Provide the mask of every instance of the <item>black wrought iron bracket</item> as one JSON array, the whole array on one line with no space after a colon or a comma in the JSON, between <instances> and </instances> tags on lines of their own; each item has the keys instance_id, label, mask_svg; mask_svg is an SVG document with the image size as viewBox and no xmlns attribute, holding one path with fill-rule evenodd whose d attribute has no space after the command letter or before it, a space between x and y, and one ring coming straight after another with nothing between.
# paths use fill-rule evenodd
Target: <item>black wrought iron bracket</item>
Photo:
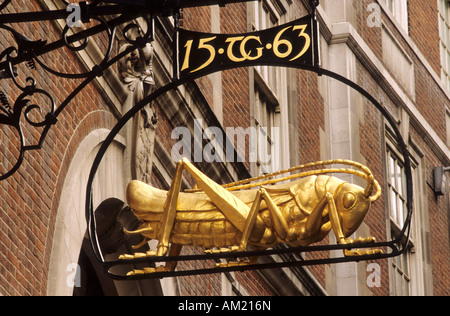
<instances>
[{"instance_id":1,"label":"black wrought iron bracket","mask_svg":"<svg viewBox=\"0 0 450 316\"><path fill-rule=\"evenodd\" d=\"M59 116L70 103L84 88L118 61L136 49L141 48L153 40L152 21L154 17L175 15L182 8L210 5L225 5L231 3L252 1L256 0L211 0L207 1L201 0L120 0L80 2L80 20L86 24L93 20L97 21L97 25L79 30L72 35L68 26L64 28L61 39L50 43L44 39L29 39L13 27L17 22L52 21L59 19L67 19L70 12L63 10L17 13L1 13L13 0L3 0L0 5L0 29L6 30L12 37L17 45L6 48L0 55L0 80L10 80L19 91L17 98L12 102L7 94L0 89L0 125L6 125L16 130L19 136L20 153L15 164L0 176L0 181L12 176L20 167L27 151L41 149L49 130L57 124ZM151 264L159 262L179 261L215 260L246 257L291 254L292 260L268 264L256 264L251 266L166 272L159 272L142 276L133 276L117 275L110 271L112 267L130 263L122 261L105 261L98 239L93 206L93 182L102 159L114 139L125 125L145 106L166 93L188 82L211 73L206 71L199 71L181 79L176 78L165 86L157 89L125 113L108 135L95 158L87 184L86 217L88 232L94 254L104 266L107 274L114 279L159 278L174 276L295 266L300 266L379 259L397 256L407 249L408 238L399 238L395 240L366 245L330 245L295 248L280 248L263 251L252 251L240 253L148 258L135 261ZM89 38L100 33L105 33L108 39L108 44L102 61L91 69L83 73L64 73L46 64L41 57L48 53L66 47L76 52L85 49ZM294 67L333 78L351 87L363 95L379 110L393 130L404 160L407 183L407 207L408 213L400 236L409 236L413 197L411 167L408 150L393 118L383 106L361 86L334 72L321 68L318 57L318 41L314 41L315 64L299 66ZM17 79L21 76L18 66L23 63L33 70L39 67L54 76L70 79L82 79L81 83L57 106L51 93L40 88L38 82L30 75L23 81ZM368 247L376 247L390 249L383 254L355 257L336 256L331 258L309 260L302 257L302 253L332 251ZM125 39L130 44L128 49L112 57L112 49L119 25ZM40 135L36 144L28 144L23 134L24 122L33 128L39 128ZM316 7L320 1L312 0L311 5L314 35L318 38L318 26L316 16ZM147 24L147 30L142 31L133 20L142 17ZM128 35L131 29L140 30L140 36L133 38ZM47 103L39 105L32 102L38 97ZM273 62L266 65L286 67L283 63ZM68 5L67 1L61 0L64 4Z\"/></svg>"},{"instance_id":2,"label":"black wrought iron bracket","mask_svg":"<svg viewBox=\"0 0 450 316\"><path fill-rule=\"evenodd\" d=\"M68 25L63 29L61 39L50 43L45 39L31 40L13 27L16 23L29 23L39 21L55 21L59 19L68 20L72 12L65 9L17 13L3 13L14 0L3 0L0 6L0 29L8 31L17 45L6 48L0 55L0 80L11 80L13 84L19 91L19 96L12 102L7 93L0 88L0 125L6 125L16 130L18 140L19 152L15 162L8 168L4 165L0 175L0 182L12 176L21 167L26 151L41 149L49 131L57 122L59 116L76 95L96 78L101 77L108 68L137 48L141 48L153 40L152 18L159 16L171 16L183 8L205 6L204 0L112 0L106 1L94 0L89 2L83 1L78 4L80 22L86 24L94 20L98 22L95 26L88 27L69 36L71 29ZM84 50L87 46L90 37L104 32L108 39L107 49L101 62L85 73L65 73L54 69L43 61L42 57L49 53L65 47L75 52ZM39 84L31 75L25 78L25 84L21 84L19 79L18 65L24 63L32 70L36 70L38 66L50 74L59 77L69 79L85 79L58 107L55 103L54 98L49 92L39 88ZM124 39L130 44L129 48L116 56L111 55L117 27L123 25ZM36 143L27 143L24 134L23 117L30 128L39 128L40 136ZM127 35L129 30L140 28L132 21L142 17L147 23L147 31L136 38L131 38ZM207 5L225 5L230 3L251 1L255 0L210 0ZM44 105L32 104L32 97L37 97L49 101ZM69 5L65 0L61 0L62 4Z\"/></svg>"},{"instance_id":3,"label":"black wrought iron bracket","mask_svg":"<svg viewBox=\"0 0 450 316\"><path fill-rule=\"evenodd\" d=\"M356 90L369 100L380 112L393 130L404 160L407 190L407 216L398 238L390 241L367 244L337 245L327 245L290 248L279 248L262 251L249 251L237 253L190 255L191 256L157 257L132 260L132 264L147 263L151 265L155 263L212 260L230 259L279 255L284 254L290 254L295 255L289 261L222 268L214 268L187 270L181 270L169 272L158 272L136 276L117 275L110 271L112 267L123 265L129 266L131 262L125 260L105 261L98 240L94 211L92 203L93 197L92 185L99 166L108 148L123 127L147 104L168 92L190 81L206 75L200 73L188 78L176 80L165 86L158 89L135 106L127 113L123 117L112 130L102 145L94 161L88 181L86 207L86 217L88 225L88 232L94 252L98 260L103 263L107 274L114 279L123 280L160 278L193 275L220 273L227 271L235 271L254 270L339 263L383 259L395 257L407 250L411 224L413 196L411 165L409 152L397 126L396 122L383 105L374 99L364 88L342 76L319 66L305 66L297 68L335 79ZM303 259L302 254L309 253L324 253L328 256L330 251L358 249L359 248L384 248L389 250L382 254L367 255L356 257L348 257L340 255L323 259Z\"/></svg>"},{"instance_id":4,"label":"black wrought iron bracket","mask_svg":"<svg viewBox=\"0 0 450 316\"><path fill-rule=\"evenodd\" d=\"M401 232L395 240L367 244L337 245L323 245L293 248L289 247L284 247L261 251L249 251L236 253L207 254L158 257L138 259L131 262L126 260L105 261L99 244L93 207L92 185L99 166L109 146L122 128L145 106L166 93L193 80L208 75L212 71L200 71L180 79L175 78L172 82L156 90L140 102L127 113L123 117L112 130L101 147L94 161L89 178L87 187L86 214L88 229L92 247L97 258L103 265L107 274L114 279L122 280L147 279L208 274L236 271L268 269L299 266L303 266L384 259L400 255L407 249L410 231L410 224L412 215L413 189L410 154L394 119L383 105L374 98L371 94L358 84L334 72L324 69L320 66L318 48L316 43L314 65L299 66L295 68L316 73L320 76L327 76L341 82L357 91L367 99L383 116L394 132L398 145L403 156L407 189L407 215ZM168 272L156 272L149 274L130 276L114 274L112 268L116 266L145 263L150 266L159 263L172 262L213 260L218 262L224 259L231 259L267 256L288 255L289 259L282 262L278 262L219 268L215 267L190 270L179 270ZM381 248L386 250L384 253L354 257L343 255L343 250L349 250L358 248ZM320 1L312 0L311 5L315 37L318 38L318 26L316 16L316 7ZM302 255L306 253L320 253L325 257L322 259L305 259ZM287 67L285 63L270 62L269 66ZM331 251L335 252L334 257L329 256Z\"/></svg>"}]
</instances>

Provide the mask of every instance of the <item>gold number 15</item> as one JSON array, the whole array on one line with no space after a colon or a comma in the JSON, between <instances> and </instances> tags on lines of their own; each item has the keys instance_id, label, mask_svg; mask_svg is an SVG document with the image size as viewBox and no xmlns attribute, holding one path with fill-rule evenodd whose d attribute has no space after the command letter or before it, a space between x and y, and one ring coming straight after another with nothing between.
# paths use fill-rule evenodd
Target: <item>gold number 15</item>
<instances>
[{"instance_id":1,"label":"gold number 15","mask_svg":"<svg viewBox=\"0 0 450 316\"><path fill-rule=\"evenodd\" d=\"M198 49L205 49L209 51L210 55L209 59L203 64L200 67L190 72L193 73L205 68L212 63L215 57L216 53L216 52L213 46L207 43L214 40L218 36L213 36L215 37L204 38L199 41ZM189 68L189 61L192 48L193 40L188 40L185 46L186 50L186 54L181 70L182 71Z\"/></svg>"}]
</instances>

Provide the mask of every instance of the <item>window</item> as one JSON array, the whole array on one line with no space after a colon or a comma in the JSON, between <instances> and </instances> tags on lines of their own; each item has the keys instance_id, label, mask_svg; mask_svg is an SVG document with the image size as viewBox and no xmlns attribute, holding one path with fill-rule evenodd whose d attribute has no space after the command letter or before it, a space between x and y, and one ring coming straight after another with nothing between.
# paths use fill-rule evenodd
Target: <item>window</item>
<instances>
[{"instance_id":1,"label":"window","mask_svg":"<svg viewBox=\"0 0 450 316\"><path fill-rule=\"evenodd\" d=\"M391 238L397 238L400 232L406 218L406 178L402 162L399 160L397 155L391 150L387 150L388 174L388 192L390 223ZM411 280L410 273L410 249L409 249L401 255L392 259L391 274L391 294L395 296L408 296L410 293Z\"/></svg>"},{"instance_id":2,"label":"window","mask_svg":"<svg viewBox=\"0 0 450 316\"><path fill-rule=\"evenodd\" d=\"M450 90L450 4L448 0L439 0L439 19L440 41L441 63L441 74L442 80L446 87Z\"/></svg>"},{"instance_id":3,"label":"window","mask_svg":"<svg viewBox=\"0 0 450 316\"><path fill-rule=\"evenodd\" d=\"M388 181L390 214L390 218L400 229L403 225L406 217L406 180L404 171L402 163L400 162L392 152L388 151Z\"/></svg>"},{"instance_id":4,"label":"window","mask_svg":"<svg viewBox=\"0 0 450 316\"><path fill-rule=\"evenodd\" d=\"M409 33L408 20L408 0L383 0L383 1L387 6L389 10L392 14L396 20L407 33Z\"/></svg>"},{"instance_id":5,"label":"window","mask_svg":"<svg viewBox=\"0 0 450 316\"><path fill-rule=\"evenodd\" d=\"M258 1L260 2L255 2L254 7L255 8L253 29L256 31L267 29L279 25L279 21L280 17L269 2L263 1ZM275 67L263 66L256 66L257 71L259 72L261 76L272 89L276 83L277 70Z\"/></svg>"},{"instance_id":6,"label":"window","mask_svg":"<svg viewBox=\"0 0 450 316\"><path fill-rule=\"evenodd\" d=\"M425 194L420 194L422 185L419 159L412 158L412 175L414 195L413 216L411 222L411 229L408 248L402 255L393 258L390 262L390 293L394 296L424 295L424 272L422 259L423 247L421 237L421 223L417 219L421 218L421 202L419 197ZM393 144L388 140L387 155L387 182L388 190L387 194L389 209L388 231L391 239L401 238L405 240L406 236L400 236L407 214L407 207L406 192L407 192L405 171L403 162L398 153L395 146L389 147ZM418 157L411 145L412 156Z\"/></svg>"},{"instance_id":7,"label":"window","mask_svg":"<svg viewBox=\"0 0 450 316\"><path fill-rule=\"evenodd\" d=\"M258 140L257 147L257 160L254 172L259 175L274 172L283 168L288 168L289 156L288 145L289 141L287 109L288 108L287 77L287 72L284 68L269 66L256 66L254 69L254 91L253 106L255 119L254 124L256 128ZM272 0L262 0L253 4L254 10L253 30L264 30L281 24L285 22L287 9L281 2Z\"/></svg>"},{"instance_id":8,"label":"window","mask_svg":"<svg viewBox=\"0 0 450 316\"><path fill-rule=\"evenodd\" d=\"M392 264L394 272L393 278L396 280L393 283L393 289L391 292L396 296L410 296L410 281L411 283L409 268L410 254L409 250L401 255L393 258L393 262Z\"/></svg>"},{"instance_id":9,"label":"window","mask_svg":"<svg viewBox=\"0 0 450 316\"><path fill-rule=\"evenodd\" d=\"M278 23L279 18L275 12L276 11L272 9L270 2L266 1L260 1L257 3L255 3L255 17L254 26L257 30L261 30L273 27L279 24Z\"/></svg>"},{"instance_id":10,"label":"window","mask_svg":"<svg viewBox=\"0 0 450 316\"><path fill-rule=\"evenodd\" d=\"M278 170L279 166L278 154L279 150L276 149L280 142L280 133L276 123L276 116L280 109L274 103L270 102L263 92L256 86L255 89L255 124L257 132L257 174L265 174L272 173Z\"/></svg>"}]
</instances>

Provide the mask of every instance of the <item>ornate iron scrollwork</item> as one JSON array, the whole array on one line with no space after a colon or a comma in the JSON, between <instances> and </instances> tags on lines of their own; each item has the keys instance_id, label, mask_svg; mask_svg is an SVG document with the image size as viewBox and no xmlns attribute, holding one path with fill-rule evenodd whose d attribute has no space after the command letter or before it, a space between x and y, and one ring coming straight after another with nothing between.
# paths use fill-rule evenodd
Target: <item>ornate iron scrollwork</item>
<instances>
[{"instance_id":1,"label":"ornate iron scrollwork","mask_svg":"<svg viewBox=\"0 0 450 316\"><path fill-rule=\"evenodd\" d=\"M57 123L59 116L73 99L90 83L96 78L102 76L105 71L120 60L137 49L142 49L153 40L152 20L156 16L165 16L173 14L183 7L204 6L204 0L163 0L159 1L147 0L118 0L80 2L81 22L85 24L84 28L77 29L74 34L69 35L70 29L67 25L63 30L61 39L51 43L43 39L31 40L7 24L37 21L48 21L67 18L69 13L65 10L18 13L5 13L0 15L0 29L6 30L12 37L17 45L6 48L0 55L0 80L11 80L9 87L16 88L18 92L0 91L0 124L9 127L19 139L16 161L10 165L1 167L0 181L12 176L19 168L23 161L25 152L41 148L51 127ZM137 103L123 116L112 130L102 145L94 161L87 185L86 216L89 236L95 256L104 266L110 276L119 279L131 279L126 276L116 275L108 269L124 263L119 261L105 261L102 250L99 244L94 213L92 206L92 188L93 180L104 154L115 137L126 124L130 120L156 98L179 86L209 73L202 70L174 80L168 84L155 90ZM41 56L61 48L66 47L73 51L80 51L87 48L90 37L103 32L107 33L108 45L103 59L90 70L83 73L64 73L47 65L41 60ZM412 211L412 177L408 150L397 127L396 122L384 107L359 85L333 72L321 68L318 62L318 41L314 41L315 65L297 65L296 68L331 77L358 91L372 103L388 121L394 131L404 158L407 181L407 201L408 213L401 235L409 235L410 223ZM372 244L369 247L384 247L390 249L391 253L367 255L356 258L340 257L312 260L298 260L266 265L254 265L250 267L239 267L155 273L147 277L162 277L183 275L213 273L244 270L332 263L385 258L396 256L402 253L407 247L408 238ZM298 255L304 252L339 250L349 250L355 247L346 245L326 245L272 250L261 252L244 252L229 254L210 254L199 256L186 256L143 258L143 262L161 262L249 257L258 255L287 254ZM23 63L35 72L39 66L47 73L61 78L84 80L57 106L50 92L39 88L39 83L32 77L21 78L18 65ZM115 39L115 33L119 26L124 26L122 30L123 36L128 46L113 56L112 49ZM138 26L133 21L142 16L147 24L147 31L134 38L129 35L130 31ZM41 129L35 143L28 143L23 131L29 127ZM317 20L315 16L315 7L319 1L311 0L311 7L314 20L312 33L318 38ZM255 0L210 0L207 5L252 1ZM0 10L4 9L13 1L3 0L0 5ZM0 133L0 151L5 148ZM92 26L88 24L95 19L99 24ZM13 102L9 96L17 96ZM68 1L62 0L64 4L69 5ZM368 248L363 243L360 248ZM238 67L229 64L228 68ZM282 64L268 63L273 66ZM75 46L78 41L82 45ZM32 100L39 100L40 104ZM5 138L10 136L7 132Z\"/></svg>"},{"instance_id":2,"label":"ornate iron scrollwork","mask_svg":"<svg viewBox=\"0 0 450 316\"><path fill-rule=\"evenodd\" d=\"M15 42L15 46L10 46L0 53L0 79L7 80L13 84L7 85L20 92L8 93L4 90L0 90L0 125L7 126L15 132L7 133L0 145L1 150L8 146L8 142L13 142L20 153L13 158L17 161L9 166L2 166L0 177L0 181L12 176L20 167L26 151L41 149L50 128L57 123L58 117L75 96L97 77L102 76L105 70L135 50L144 47L153 40L152 16L146 10L136 11L128 12L121 7L122 14L114 17L105 18L99 5L102 1L95 1L90 4L85 4L85 11L81 21L86 25L75 30L66 25L62 31L60 40L50 43L44 39L32 40L10 26L3 23L2 18L9 20L14 19L23 20L21 12L15 15L7 14L0 16L0 29L7 31ZM41 57L49 52L65 47L74 52L85 50L89 42L89 38L100 33L105 33L107 40L106 51L102 60L89 71L77 73L62 72L45 63ZM37 71L39 67L49 74L58 77L66 79L85 79L82 83L65 98L57 108L52 92L38 88L39 84L34 77L29 76L24 80L18 79L22 75L19 70L19 64L25 64L30 71ZM128 45L114 57L112 53L116 37L116 29L123 24L123 37ZM143 17L148 26L146 31L133 38L128 34L131 29L139 28L133 21L138 17ZM31 128L39 129L40 135L36 143L27 143L24 131ZM60 10L48 15L48 20L56 19L63 14ZM3 1L0 6L0 10L5 8L11 1ZM16 99L12 101L9 95L19 94ZM106 5L104 15L111 12ZM33 99L42 102L49 101L41 105ZM96 25L92 25L91 21L98 21ZM18 140L13 140L13 133ZM42 20L37 14L36 19ZM62 1L67 5L70 5L66 1ZM116 12L121 8L115 8Z\"/></svg>"},{"instance_id":3,"label":"ornate iron scrollwork","mask_svg":"<svg viewBox=\"0 0 450 316\"><path fill-rule=\"evenodd\" d=\"M20 95L16 99L13 106L11 106L8 97L4 91L0 92L1 109L0 118L0 124L7 125L16 129L19 140L20 148L16 163L2 175L0 177L0 181L12 175L20 166L23 160L24 154L27 151L41 148L43 142L47 134L48 129L44 129L39 138L37 143L33 144L26 144L21 121L23 116L26 122L33 127L49 127L57 123L57 119L55 113L55 103L51 95L47 92L36 87L36 82L34 78L30 77L26 77L26 85L21 85L16 78L18 76L17 69L13 65L11 61L13 54L20 55L29 53L35 48L43 47L47 43L41 40L33 41L9 27L5 25L0 25L0 28L7 30L12 34L17 44L17 48L12 46L4 50L0 55L0 61L5 60L8 67L2 71L2 79L6 78L11 79L15 87L21 91ZM39 115L31 115L35 112L42 112L44 107L31 102L31 97L39 95L49 100L49 104L47 114L43 117ZM27 67L35 71L36 65L32 58L26 61Z\"/></svg>"},{"instance_id":4,"label":"ornate iron scrollwork","mask_svg":"<svg viewBox=\"0 0 450 316\"><path fill-rule=\"evenodd\" d=\"M86 214L88 233L95 256L103 265L108 275L114 279L127 280L146 278L159 278L217 273L235 271L267 269L275 268L351 262L395 257L403 253L408 248L408 237L404 239L400 237L394 240L370 243L325 245L316 245L293 247L279 247L269 250L209 253L200 255L179 255L173 253L168 256L162 255L166 249L162 247L163 251L156 253L138 254L132 257L133 264L144 263L149 264L168 263L172 268L174 262L191 261L215 260L247 258L258 256L285 255L289 257L286 261L281 262L244 265L224 266L197 269L177 270L160 268L156 269L151 268L126 275L116 274L113 269L117 266L129 265L128 256L123 256L121 260L109 261L105 259L98 237L96 221L92 204L93 200L93 181L99 166L109 146L120 131L126 124L148 104L169 91L190 81L209 74L217 69L209 70L205 68L200 71L192 71L188 75L177 77L168 84L155 90L139 102L122 117L112 130L102 145L94 160L88 181L86 196ZM314 48L315 54L313 64L291 65L282 64L274 61L268 65L291 67L313 72L320 76L326 76L337 80L358 92L368 100L383 116L392 128L404 159L407 182L407 202L408 214L403 226L400 236L409 236L413 198L411 166L407 147L398 128L395 120L381 103L376 100L369 92L354 82L336 73L321 67L318 58L317 50ZM384 253L378 252L364 251L362 256L328 256L318 259L302 259L302 253L314 253L323 254L338 250L349 251L356 248L376 248L383 249ZM313 23L312 34L314 41L315 48L317 48L318 29L315 14L315 6L318 1L312 0L311 3ZM219 69L221 70L240 67L236 64L231 64Z\"/></svg>"},{"instance_id":5,"label":"ornate iron scrollwork","mask_svg":"<svg viewBox=\"0 0 450 316\"><path fill-rule=\"evenodd\" d=\"M74 97L96 78L102 76L105 70L136 49L141 49L153 40L153 17L171 15L186 7L204 6L204 1L194 0L189 0L181 2L170 0L161 1L135 0L106 0L79 1L77 8L79 12L79 21L84 26L74 30L69 23L63 28L60 40L50 43L44 39L31 40L7 24L12 24L21 22L52 21L59 19L69 19L71 12L63 9L38 12L6 13L0 14L0 29L6 30L16 42L16 46L9 47L0 53L0 80L13 80L13 85L21 91L16 100L11 102L6 91L0 91L0 124L7 125L15 129L19 136L19 152L16 163L10 168L3 166L0 172L0 181L6 179L16 172L22 163L25 151L40 149L50 128L57 122L57 118ZM102 60L89 71L76 73L67 73L56 69L45 63L41 57L48 53L65 47L74 52L85 50L89 43L89 38L100 33L106 33L107 40L106 51ZM39 84L32 76L25 78L26 85L22 87L16 78L20 75L18 65L22 63L26 64L30 70L37 71L39 66L46 72L54 76L67 79L85 79L57 108L51 93L38 88ZM38 127L43 128L38 144L29 145L25 144L23 133L25 127L21 121L21 117L25 117L25 122L34 128ZM31 117L31 113L44 111L44 107L37 104L31 104L30 98L39 94L50 100L50 108L39 122L35 122ZM112 52L116 38L115 33L119 26L123 26L122 32L125 41L130 45L113 57ZM137 24L132 22L138 18L143 18L147 24L147 31L134 38L129 36L130 30L138 28ZM245 2L254 0L211 0L208 5L218 4L222 5L235 2ZM6 8L13 1L9 0L3 0L0 5L0 11ZM62 6L76 5L65 0L61 0ZM98 21L97 25L91 25L93 21ZM0 143L1 150L5 145ZM69 35L73 30L74 34Z\"/></svg>"},{"instance_id":6,"label":"ornate iron scrollwork","mask_svg":"<svg viewBox=\"0 0 450 316\"><path fill-rule=\"evenodd\" d=\"M4 9L9 3L11 3L12 0L5 0L1 3L3 4L0 4L0 11Z\"/></svg>"}]
</instances>

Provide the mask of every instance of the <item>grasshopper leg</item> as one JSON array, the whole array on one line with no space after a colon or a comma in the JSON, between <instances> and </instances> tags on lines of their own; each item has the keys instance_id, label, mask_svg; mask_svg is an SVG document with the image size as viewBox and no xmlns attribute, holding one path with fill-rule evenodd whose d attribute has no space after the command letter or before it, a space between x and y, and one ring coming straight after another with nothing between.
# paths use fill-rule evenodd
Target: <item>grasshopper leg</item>
<instances>
[{"instance_id":1,"label":"grasshopper leg","mask_svg":"<svg viewBox=\"0 0 450 316\"><path fill-rule=\"evenodd\" d=\"M154 268L150 268L136 269L131 271L127 273L127 276L132 276L150 274L158 272L171 272L175 270L178 262L176 261L169 261L163 266L158 267ZM182 245L174 244L172 244L171 248L170 246L169 256L177 256L181 253ZM146 253L148 254L141 254L145 257L147 257L149 252ZM156 252L152 252L155 254L156 256Z\"/></svg>"},{"instance_id":2,"label":"grasshopper leg","mask_svg":"<svg viewBox=\"0 0 450 316\"><path fill-rule=\"evenodd\" d=\"M339 217L333 197L331 194L327 193L326 197L330 212L330 220L337 239L339 244L369 243L373 243L376 241L374 237L363 238L359 238L355 240L349 238L345 238L343 234ZM377 254L383 253L382 250L378 249L361 250L357 249L358 250L344 250L344 256L357 256Z\"/></svg>"},{"instance_id":3,"label":"grasshopper leg","mask_svg":"<svg viewBox=\"0 0 450 316\"><path fill-rule=\"evenodd\" d=\"M227 268L239 266L248 266L252 265L256 263L259 257L258 256L254 256L256 257L247 258L240 260L236 261L232 261L224 263L218 263L216 264L216 268Z\"/></svg>"},{"instance_id":4,"label":"grasshopper leg","mask_svg":"<svg viewBox=\"0 0 450 316\"><path fill-rule=\"evenodd\" d=\"M178 163L174 178L172 182L171 187L168 193L166 202L164 206L164 211L161 223L161 232L159 238L159 242L158 247L157 256L163 256L167 253L169 246L169 241L172 230L175 222L176 214L176 209L179 195L181 188L183 169L184 171L185 160L183 160Z\"/></svg>"},{"instance_id":5,"label":"grasshopper leg","mask_svg":"<svg viewBox=\"0 0 450 316\"><path fill-rule=\"evenodd\" d=\"M246 217L250 208L244 203L218 184L205 175L199 170L187 159L183 158L177 165L175 176L168 194L161 223L162 224L159 238L159 242L157 256L163 256L167 253L170 236L175 221L178 198L181 189L182 175L184 170L188 171L193 177L199 186L218 207L224 214L238 229L242 231L245 225Z\"/></svg>"},{"instance_id":6,"label":"grasshopper leg","mask_svg":"<svg viewBox=\"0 0 450 316\"><path fill-rule=\"evenodd\" d=\"M277 234L281 239L285 239L288 235L288 225L281 212L265 189L263 188L258 191L254 202L252 206L244 227L242 238L240 245L237 247L237 251L245 251L247 248L249 238L252 230L255 224L262 200L266 202L269 211L272 217L274 223L274 227ZM259 257L253 257L248 260L246 259L238 261L233 261L226 263L218 263L215 267L225 267L246 266L255 264L258 258Z\"/></svg>"},{"instance_id":7,"label":"grasshopper leg","mask_svg":"<svg viewBox=\"0 0 450 316\"><path fill-rule=\"evenodd\" d=\"M253 227L256 221L258 213L262 199L262 191L260 190L257 194L255 201L252 206L248 217L246 221L244 226L243 233L241 241L239 245L232 246L228 248L214 249L206 250L205 253L220 253L237 252L241 252L247 250L248 241Z\"/></svg>"}]
</instances>

